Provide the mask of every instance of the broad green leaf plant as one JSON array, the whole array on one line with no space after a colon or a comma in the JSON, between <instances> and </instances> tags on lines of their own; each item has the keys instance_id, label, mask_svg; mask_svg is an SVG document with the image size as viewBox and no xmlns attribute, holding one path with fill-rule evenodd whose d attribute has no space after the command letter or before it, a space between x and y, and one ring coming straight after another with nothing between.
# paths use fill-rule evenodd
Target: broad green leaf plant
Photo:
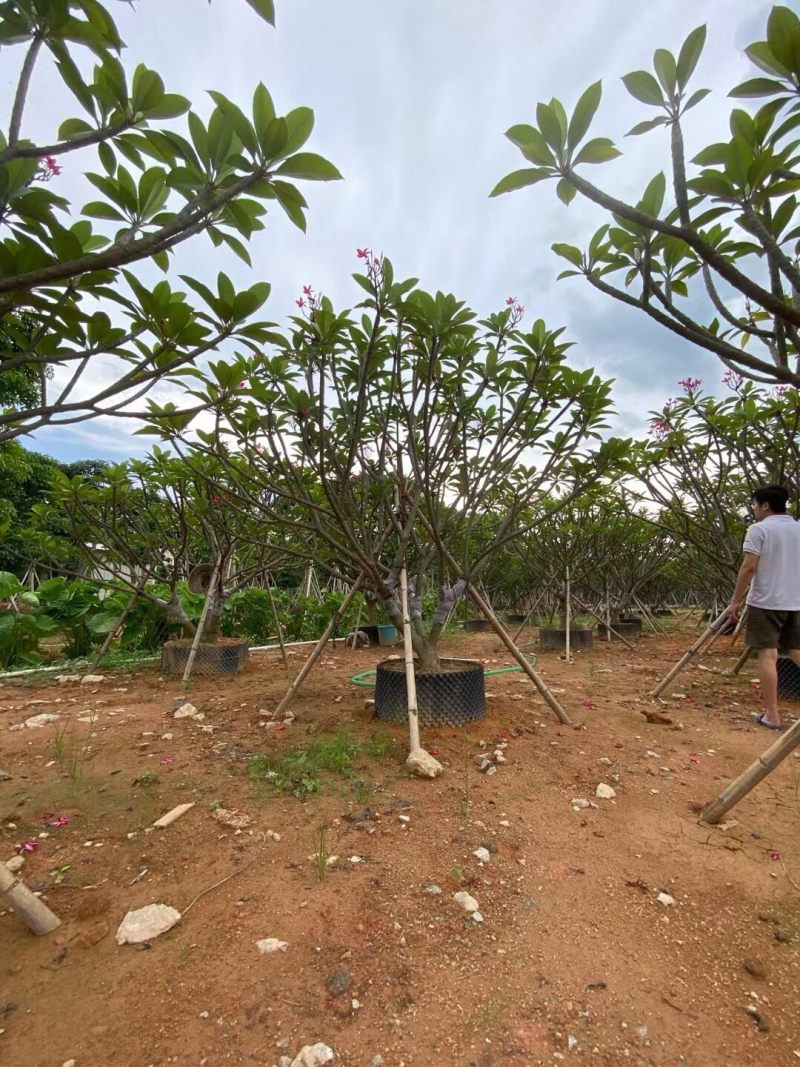
<instances>
[{"instance_id":1,"label":"broad green leaf plant","mask_svg":"<svg viewBox=\"0 0 800 1067\"><path fill-rule=\"evenodd\" d=\"M691 170L685 158L683 126L689 112L701 104L709 90L691 86L707 35L703 25L690 32L676 55L660 47L653 56L653 71L637 70L622 78L629 93L649 109L649 116L629 130L628 136L646 135L655 130L669 133L670 174L656 173L637 202L629 204L607 193L586 176L587 166L607 163L622 154L610 138L588 136L601 100L601 83L592 84L580 97L570 117L558 99L536 106L536 123L511 126L506 135L531 165L508 175L497 184L492 195L510 192L548 180L555 180L557 196L568 205L577 194L602 207L610 217L583 249L560 242L552 248L569 266L559 277L583 276L595 289L645 314L670 331L719 357L728 369L758 382L800 385L800 215L798 199L800 176L797 130L800 125L800 18L786 6L775 6L769 15L765 38L745 50L759 75L732 89L730 96L738 101L765 101L747 109L737 106L731 111L728 133L693 157ZM705 301L707 320L693 310Z\"/></svg>"},{"instance_id":2,"label":"broad green leaf plant","mask_svg":"<svg viewBox=\"0 0 800 1067\"><path fill-rule=\"evenodd\" d=\"M0 45L5 55L22 49L23 57L6 127L0 129L0 328L6 341L0 354L0 377L13 374L38 383L34 395L23 395L0 409L0 443L47 425L77 423L101 415L130 415L157 382L171 378L230 338L256 353L270 337L270 324L256 318L271 289L262 280L239 292L223 272L212 287L193 277L172 278L171 255L182 243L205 234L215 247L228 247L249 265L248 242L263 229L268 206L278 206L296 226L304 230L306 201L294 181L329 181L341 177L333 165L304 147L313 130L314 113L302 106L280 116L265 85L257 86L248 112L216 91L209 92L214 108L204 121L186 98L169 91L158 73L143 64L125 65L123 43L107 5L95 0L6 0L0 3ZM44 143L32 140L25 127L36 69L44 60L55 66L64 89L58 103L75 105ZM63 173L85 167L86 200L72 205L58 192ZM114 360L117 372L102 385L95 370L103 356ZM274 16L272 0L247 0L258 15L270 22ZM153 285L150 264L167 275Z\"/></svg>"}]
</instances>

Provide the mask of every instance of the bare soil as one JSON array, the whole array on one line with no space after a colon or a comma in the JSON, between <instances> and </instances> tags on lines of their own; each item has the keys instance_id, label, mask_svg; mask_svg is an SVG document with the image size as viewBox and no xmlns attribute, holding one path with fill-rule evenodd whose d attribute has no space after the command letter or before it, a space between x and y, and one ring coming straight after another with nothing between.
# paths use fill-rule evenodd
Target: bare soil
<instances>
[{"instance_id":1,"label":"bare soil","mask_svg":"<svg viewBox=\"0 0 800 1067\"><path fill-rule=\"evenodd\" d=\"M329 650L294 704L295 721L264 726L288 684L278 653L259 654L237 679L197 679L188 696L205 718L173 718L179 687L152 668L107 676L99 685L6 685L0 691L0 768L13 777L0 783L0 858L9 859L26 840L35 843L21 874L65 921L56 934L36 939L9 910L0 910L0 1061L4 1067L147 1067L239 1064L266 1067L318 1040L330 1044L343 1067L367 1067L379 1054L387 1067L514 1067L570 1061L606 1065L792 1065L800 1063L800 835L800 760L792 756L732 812L724 829L699 825L696 812L777 737L753 724L758 698L750 663L736 679L720 673L736 660L727 637L673 684L666 707L650 700L648 690L695 638L690 631L635 640L635 651L602 641L567 665L556 653L540 654L539 669L573 718L573 728L560 726L521 672L487 677L489 717L468 728L424 731L424 741L447 769L435 782L411 779L404 768L405 731L373 721L367 690L349 680L387 655L385 649ZM268 778L251 776L252 757L303 749L340 731L363 745L388 736L395 741L360 751L349 777L309 767L295 794L276 794ZM147 945L117 947L114 934L126 911L152 903L170 904L185 914L176 927ZM483 659L488 669L511 663L494 635L478 634L446 642L446 653ZM505 762L487 777L472 758L505 742ZM165 830L147 830L159 816L185 801L196 806ZM463 888L477 898L484 921L476 923L452 899ZM574 811L572 798L593 800L600 781L616 789L616 798ZM261 956L255 942L272 936L288 943L287 950ZM14 727L42 711L61 716L39 729ZM219 806L251 820L238 831L216 815ZM673 724L648 725L641 711L660 710ZM483 867L472 853L483 845L492 855ZM292 649L297 667L308 649Z\"/></svg>"}]
</instances>

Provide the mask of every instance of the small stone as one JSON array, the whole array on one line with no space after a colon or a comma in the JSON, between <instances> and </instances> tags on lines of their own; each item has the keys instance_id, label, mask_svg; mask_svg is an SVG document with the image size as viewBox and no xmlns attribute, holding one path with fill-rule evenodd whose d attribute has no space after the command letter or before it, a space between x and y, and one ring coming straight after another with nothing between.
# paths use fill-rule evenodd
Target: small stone
<instances>
[{"instance_id":1,"label":"small stone","mask_svg":"<svg viewBox=\"0 0 800 1067\"><path fill-rule=\"evenodd\" d=\"M463 910L470 914L479 911L479 906L477 900L465 891L461 891L454 894L453 899Z\"/></svg>"},{"instance_id":2,"label":"small stone","mask_svg":"<svg viewBox=\"0 0 800 1067\"><path fill-rule=\"evenodd\" d=\"M62 1064L62 1067L75 1067L76 1063L75 1059L69 1059Z\"/></svg>"},{"instance_id":3,"label":"small stone","mask_svg":"<svg viewBox=\"0 0 800 1067\"><path fill-rule=\"evenodd\" d=\"M245 829L250 825L251 819L248 815L219 807L214 812L214 816L215 820L234 829Z\"/></svg>"},{"instance_id":4,"label":"small stone","mask_svg":"<svg viewBox=\"0 0 800 1067\"><path fill-rule=\"evenodd\" d=\"M587 799L581 798L573 798L571 802L571 807L575 810L584 810L590 808L591 804Z\"/></svg>"},{"instance_id":5,"label":"small stone","mask_svg":"<svg viewBox=\"0 0 800 1067\"><path fill-rule=\"evenodd\" d=\"M606 757L602 757L597 760L598 764L605 766L612 766L613 762L610 758Z\"/></svg>"},{"instance_id":6,"label":"small stone","mask_svg":"<svg viewBox=\"0 0 800 1067\"><path fill-rule=\"evenodd\" d=\"M767 976L765 967L762 961L750 958L743 961L743 967L745 971L753 977L759 980L765 980Z\"/></svg>"},{"instance_id":7,"label":"small stone","mask_svg":"<svg viewBox=\"0 0 800 1067\"><path fill-rule=\"evenodd\" d=\"M441 895L443 891L442 891L441 887L435 884L432 884L425 887L424 892L430 895Z\"/></svg>"},{"instance_id":8,"label":"small stone","mask_svg":"<svg viewBox=\"0 0 800 1067\"><path fill-rule=\"evenodd\" d=\"M444 768L436 759L423 749L419 749L411 752L406 761L406 767L413 774L418 777L431 778L435 778L443 774Z\"/></svg>"},{"instance_id":9,"label":"small stone","mask_svg":"<svg viewBox=\"0 0 800 1067\"><path fill-rule=\"evenodd\" d=\"M80 681L80 685L92 685L99 684L105 681L105 676L99 675L93 675L89 674L82 677Z\"/></svg>"},{"instance_id":10,"label":"small stone","mask_svg":"<svg viewBox=\"0 0 800 1067\"><path fill-rule=\"evenodd\" d=\"M473 855L478 859L480 863L485 864L490 862L491 855L486 847L479 847L478 849L474 850Z\"/></svg>"},{"instance_id":11,"label":"small stone","mask_svg":"<svg viewBox=\"0 0 800 1067\"><path fill-rule=\"evenodd\" d=\"M485 768L483 773L489 776L494 775L497 771L497 767L491 763Z\"/></svg>"},{"instance_id":12,"label":"small stone","mask_svg":"<svg viewBox=\"0 0 800 1067\"><path fill-rule=\"evenodd\" d=\"M770 1030L768 1019L763 1015L752 1005L748 1005L745 1009L746 1013L754 1019L760 1032L767 1032Z\"/></svg>"},{"instance_id":13,"label":"small stone","mask_svg":"<svg viewBox=\"0 0 800 1067\"><path fill-rule=\"evenodd\" d=\"M472 920L478 923L483 923L484 919L480 911L475 911L471 913Z\"/></svg>"},{"instance_id":14,"label":"small stone","mask_svg":"<svg viewBox=\"0 0 800 1067\"><path fill-rule=\"evenodd\" d=\"M401 823L410 824L411 820L410 816L406 815L399 815L398 818Z\"/></svg>"},{"instance_id":15,"label":"small stone","mask_svg":"<svg viewBox=\"0 0 800 1067\"><path fill-rule=\"evenodd\" d=\"M291 1067L292 1062L291 1057L285 1055L281 1055L278 1059L276 1067Z\"/></svg>"},{"instance_id":16,"label":"small stone","mask_svg":"<svg viewBox=\"0 0 800 1067\"><path fill-rule=\"evenodd\" d=\"M27 858L23 855L15 855L6 862L6 866L9 871L13 873L19 872L25 864Z\"/></svg>"},{"instance_id":17,"label":"small stone","mask_svg":"<svg viewBox=\"0 0 800 1067\"><path fill-rule=\"evenodd\" d=\"M506 819L500 819L498 825L505 828L507 828L511 826L511 825L510 821Z\"/></svg>"},{"instance_id":18,"label":"small stone","mask_svg":"<svg viewBox=\"0 0 800 1067\"><path fill-rule=\"evenodd\" d=\"M385 1067L385 1059L379 1054L374 1056L370 1062L369 1067Z\"/></svg>"},{"instance_id":19,"label":"small stone","mask_svg":"<svg viewBox=\"0 0 800 1067\"><path fill-rule=\"evenodd\" d=\"M51 713L41 713L24 720L24 726L28 728L39 728L59 720L60 715Z\"/></svg>"},{"instance_id":20,"label":"small stone","mask_svg":"<svg viewBox=\"0 0 800 1067\"><path fill-rule=\"evenodd\" d=\"M334 1051L328 1046L320 1042L310 1046L305 1046L295 1058L291 1062L290 1067L320 1067L333 1061L335 1057Z\"/></svg>"},{"instance_id":21,"label":"small stone","mask_svg":"<svg viewBox=\"0 0 800 1067\"><path fill-rule=\"evenodd\" d=\"M665 892L660 892L657 897L658 902L662 904L665 907L670 907L675 905L675 901L673 897Z\"/></svg>"},{"instance_id":22,"label":"small stone","mask_svg":"<svg viewBox=\"0 0 800 1067\"><path fill-rule=\"evenodd\" d=\"M0 769L0 781L7 781L12 780L12 775L5 771Z\"/></svg>"},{"instance_id":23,"label":"small stone","mask_svg":"<svg viewBox=\"0 0 800 1067\"><path fill-rule=\"evenodd\" d=\"M270 954L280 951L286 952L289 944L274 937L258 940L256 944L259 953L263 955Z\"/></svg>"},{"instance_id":24,"label":"small stone","mask_svg":"<svg viewBox=\"0 0 800 1067\"><path fill-rule=\"evenodd\" d=\"M174 711L174 719L195 718L198 714L198 709L192 704L187 702L183 704Z\"/></svg>"},{"instance_id":25,"label":"small stone","mask_svg":"<svg viewBox=\"0 0 800 1067\"><path fill-rule=\"evenodd\" d=\"M777 941L783 943L791 943L792 939L789 933L783 930L775 931L774 936Z\"/></svg>"},{"instance_id":26,"label":"small stone","mask_svg":"<svg viewBox=\"0 0 800 1067\"><path fill-rule=\"evenodd\" d=\"M168 931L180 920L181 916L177 910L164 904L152 904L145 907L128 912L125 916L116 933L117 945L144 943Z\"/></svg>"},{"instance_id":27,"label":"small stone","mask_svg":"<svg viewBox=\"0 0 800 1067\"><path fill-rule=\"evenodd\" d=\"M326 987L332 996L339 996L344 994L350 989L352 982L351 976L347 970L343 969L339 969L328 976L325 980Z\"/></svg>"},{"instance_id":28,"label":"small stone","mask_svg":"<svg viewBox=\"0 0 800 1067\"><path fill-rule=\"evenodd\" d=\"M616 797L616 791L610 786L605 783L599 783L595 792L596 797L600 799L612 799Z\"/></svg>"},{"instance_id":29,"label":"small stone","mask_svg":"<svg viewBox=\"0 0 800 1067\"><path fill-rule=\"evenodd\" d=\"M59 684L78 683L81 681L81 676L76 674L71 675L57 675L56 679Z\"/></svg>"}]
</instances>

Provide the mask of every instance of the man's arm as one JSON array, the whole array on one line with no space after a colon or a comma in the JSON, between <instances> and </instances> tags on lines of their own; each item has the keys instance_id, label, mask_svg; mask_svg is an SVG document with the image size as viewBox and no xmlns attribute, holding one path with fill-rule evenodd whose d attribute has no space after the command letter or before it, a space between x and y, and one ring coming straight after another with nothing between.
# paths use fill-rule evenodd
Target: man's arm
<instances>
[{"instance_id":1,"label":"man's arm","mask_svg":"<svg viewBox=\"0 0 800 1067\"><path fill-rule=\"evenodd\" d=\"M742 604L757 570L759 559L757 554L750 552L745 552L738 574L736 586L728 608L733 621L738 621Z\"/></svg>"}]
</instances>

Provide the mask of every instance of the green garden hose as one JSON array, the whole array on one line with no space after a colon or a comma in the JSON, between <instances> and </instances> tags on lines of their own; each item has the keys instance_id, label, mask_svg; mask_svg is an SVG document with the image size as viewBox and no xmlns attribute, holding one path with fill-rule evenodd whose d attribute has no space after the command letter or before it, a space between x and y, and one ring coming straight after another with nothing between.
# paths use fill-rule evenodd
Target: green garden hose
<instances>
[{"instance_id":1,"label":"green garden hose","mask_svg":"<svg viewBox=\"0 0 800 1067\"><path fill-rule=\"evenodd\" d=\"M371 668L355 675L350 679L353 684L357 686L368 687L373 687L375 683L376 668ZM514 671L521 671L523 668L517 665L489 670L484 670L484 676L497 675ZM536 666L537 658L535 654L531 653L523 653L524 657L528 660L532 668Z\"/></svg>"}]
</instances>

